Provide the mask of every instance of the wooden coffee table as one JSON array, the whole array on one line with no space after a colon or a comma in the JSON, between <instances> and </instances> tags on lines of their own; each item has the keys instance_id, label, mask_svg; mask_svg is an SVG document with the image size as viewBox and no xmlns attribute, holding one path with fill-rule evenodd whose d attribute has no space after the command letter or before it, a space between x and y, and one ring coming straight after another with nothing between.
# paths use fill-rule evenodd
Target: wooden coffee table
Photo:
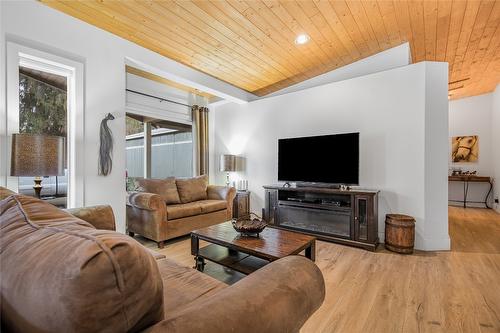
<instances>
[{"instance_id":1,"label":"wooden coffee table","mask_svg":"<svg viewBox=\"0 0 500 333\"><path fill-rule=\"evenodd\" d=\"M226 222L194 231L191 234L191 252L195 257L195 268L200 271L203 271L206 259L245 274L249 274L272 261L282 258L289 255L295 255L305 250L305 256L313 261L315 260L315 242L316 238L312 236L290 231L269 227L263 230L258 238L254 237L242 236L233 229L231 222ZM200 248L199 243L200 239L211 244L204 247Z\"/></svg>"}]
</instances>

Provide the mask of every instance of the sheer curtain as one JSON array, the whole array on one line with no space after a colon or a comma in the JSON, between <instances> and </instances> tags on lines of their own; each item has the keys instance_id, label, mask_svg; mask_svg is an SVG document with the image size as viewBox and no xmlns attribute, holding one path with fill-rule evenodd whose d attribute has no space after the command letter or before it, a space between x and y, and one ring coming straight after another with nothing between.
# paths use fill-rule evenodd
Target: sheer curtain
<instances>
[{"instance_id":1,"label":"sheer curtain","mask_svg":"<svg viewBox=\"0 0 500 333\"><path fill-rule=\"evenodd\" d=\"M192 105L193 127L193 141L194 157L193 164L195 168L195 175L208 175L209 171L209 151L208 114L209 110L207 107L203 107L196 105Z\"/></svg>"}]
</instances>

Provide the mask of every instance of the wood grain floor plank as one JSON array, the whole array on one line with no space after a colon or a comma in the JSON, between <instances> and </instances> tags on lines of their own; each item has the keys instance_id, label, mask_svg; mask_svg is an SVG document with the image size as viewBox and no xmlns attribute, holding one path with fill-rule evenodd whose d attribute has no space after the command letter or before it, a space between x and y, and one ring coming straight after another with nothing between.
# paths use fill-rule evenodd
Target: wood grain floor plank
<instances>
[{"instance_id":1,"label":"wood grain floor plank","mask_svg":"<svg viewBox=\"0 0 500 333\"><path fill-rule=\"evenodd\" d=\"M500 214L488 209L449 207L449 231L451 239L451 251L425 252L417 251L411 255L400 255L385 250L382 246L375 252L319 241L317 247L316 263L325 276L326 296L323 305L303 326L301 333L360 332L487 332L500 332ZM193 266L194 261L190 253L190 240L185 237L167 243L160 252L184 265ZM151 249L158 250L155 243L136 237L142 243ZM213 268L208 273L216 274L218 278L227 272ZM236 279L230 277L223 281L233 283Z\"/></svg>"}]
</instances>

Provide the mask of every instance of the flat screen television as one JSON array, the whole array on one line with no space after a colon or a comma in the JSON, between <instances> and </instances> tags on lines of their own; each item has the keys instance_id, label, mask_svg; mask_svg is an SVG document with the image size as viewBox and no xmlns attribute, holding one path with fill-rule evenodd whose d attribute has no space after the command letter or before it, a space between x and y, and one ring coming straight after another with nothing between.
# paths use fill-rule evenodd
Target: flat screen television
<instances>
[{"instance_id":1,"label":"flat screen television","mask_svg":"<svg viewBox=\"0 0 500 333\"><path fill-rule=\"evenodd\" d=\"M341 134L304 137L278 139L278 180L288 182L312 183L333 184L359 185L359 133Z\"/></svg>"}]
</instances>

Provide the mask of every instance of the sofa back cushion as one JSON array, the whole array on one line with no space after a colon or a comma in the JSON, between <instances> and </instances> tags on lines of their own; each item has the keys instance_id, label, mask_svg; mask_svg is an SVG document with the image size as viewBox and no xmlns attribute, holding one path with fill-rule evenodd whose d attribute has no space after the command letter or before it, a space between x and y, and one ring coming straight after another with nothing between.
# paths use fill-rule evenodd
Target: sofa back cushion
<instances>
[{"instance_id":1,"label":"sofa back cushion","mask_svg":"<svg viewBox=\"0 0 500 333\"><path fill-rule=\"evenodd\" d=\"M207 198L208 176L206 175L190 178L178 178L176 181L180 199L181 203L185 203L202 200L206 200Z\"/></svg>"},{"instance_id":2,"label":"sofa back cushion","mask_svg":"<svg viewBox=\"0 0 500 333\"><path fill-rule=\"evenodd\" d=\"M155 259L138 243L130 237L113 231L97 230L88 223L38 199L20 195L11 195L0 202L0 260L2 264L2 277L0 282L2 327L10 332L137 332L163 319L162 282Z\"/></svg>"},{"instance_id":3,"label":"sofa back cushion","mask_svg":"<svg viewBox=\"0 0 500 333\"><path fill-rule=\"evenodd\" d=\"M150 193L154 193L160 195L164 201L168 204L177 204L181 203L179 196L175 178L174 177L170 177L165 179L153 179L137 178L136 182L139 187L139 190Z\"/></svg>"}]
</instances>

